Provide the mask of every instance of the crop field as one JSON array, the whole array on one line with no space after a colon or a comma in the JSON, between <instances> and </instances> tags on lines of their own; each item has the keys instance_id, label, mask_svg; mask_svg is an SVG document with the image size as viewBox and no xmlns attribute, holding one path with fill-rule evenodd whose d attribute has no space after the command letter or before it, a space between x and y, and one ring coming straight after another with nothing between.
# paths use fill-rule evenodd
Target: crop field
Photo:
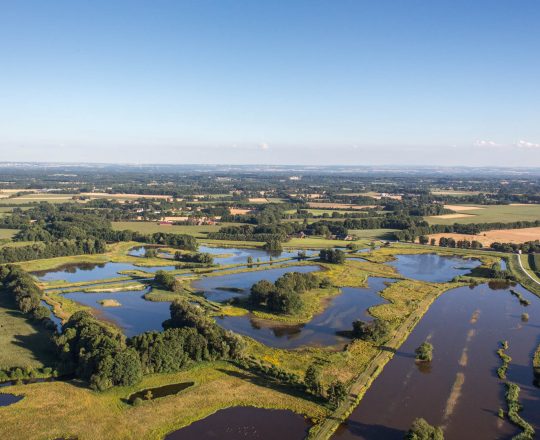
<instances>
[{"instance_id":1,"label":"crop field","mask_svg":"<svg viewBox=\"0 0 540 440\"><path fill-rule=\"evenodd\" d=\"M426 221L431 224L478 223L503 222L511 222L527 220L528 221L540 220L540 204L532 204L528 205L486 205L482 206L474 205L459 205L459 214L467 214L467 217L453 218L442 218L445 216L434 216L426 217Z\"/></svg>"},{"instance_id":2,"label":"crop field","mask_svg":"<svg viewBox=\"0 0 540 440\"><path fill-rule=\"evenodd\" d=\"M523 243L529 241L540 240L540 227L535 228L514 229L496 230L486 231L476 235L471 235L451 233L441 233L429 235L429 239L434 238L438 241L442 237L452 238L456 240L476 240L480 242L486 247L495 242L516 243Z\"/></svg>"}]
</instances>

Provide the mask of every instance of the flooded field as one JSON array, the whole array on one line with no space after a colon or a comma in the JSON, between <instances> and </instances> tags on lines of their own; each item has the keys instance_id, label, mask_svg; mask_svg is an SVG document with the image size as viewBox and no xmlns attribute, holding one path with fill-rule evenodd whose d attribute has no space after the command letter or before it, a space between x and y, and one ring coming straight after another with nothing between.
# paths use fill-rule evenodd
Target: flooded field
<instances>
[{"instance_id":1,"label":"flooded field","mask_svg":"<svg viewBox=\"0 0 540 440\"><path fill-rule=\"evenodd\" d=\"M224 275L216 277L208 277L197 280L192 283L192 287L196 290L204 292L205 297L213 301L226 301L236 296L247 295L252 285L261 280L267 280L273 282L282 275L288 272L297 272L306 273L320 270L320 267L316 265L305 265L303 266L297 266L271 269L231 274L232 275ZM223 289L233 289L236 291L221 290Z\"/></svg>"},{"instance_id":2,"label":"flooded field","mask_svg":"<svg viewBox=\"0 0 540 440\"><path fill-rule=\"evenodd\" d=\"M271 410L249 407L234 407L218 411L214 414L187 427L174 432L166 436L165 440L203 440L207 439L232 440L244 439L249 440L274 440L278 439L287 440L299 440L304 439L310 426L309 422L302 416L289 411L281 410Z\"/></svg>"},{"instance_id":3,"label":"flooded field","mask_svg":"<svg viewBox=\"0 0 540 440\"><path fill-rule=\"evenodd\" d=\"M64 265L52 270L35 272L31 273L41 281L52 281L63 280L70 283L79 282L87 282L118 277L122 275L118 272L132 270L139 270L154 273L160 270L175 270L176 266L172 265L168 266L162 266L146 267L138 266L128 263L119 263L110 262L101 264L87 263L81 263Z\"/></svg>"},{"instance_id":4,"label":"flooded field","mask_svg":"<svg viewBox=\"0 0 540 440\"><path fill-rule=\"evenodd\" d=\"M162 330L162 322L170 317L169 306L170 308L170 302L158 302L145 300L144 295L151 289L147 289L143 291L128 291L101 293L94 293L74 292L66 294L64 296L79 303L93 308L97 310L100 317L113 322L123 329L124 333L129 337L148 331L154 330L158 331ZM105 307L98 302L107 299L116 299L121 305L117 307Z\"/></svg>"},{"instance_id":5,"label":"flooded field","mask_svg":"<svg viewBox=\"0 0 540 440\"><path fill-rule=\"evenodd\" d=\"M270 321L258 319L252 315L224 317L215 319L217 323L223 327L243 335L249 336L266 345L273 347L290 349L305 346L330 346L344 344L350 341L347 337L341 336L336 332L351 330L353 321L360 319L368 322L372 318L367 311L369 307L386 302L379 294L392 280L381 278L369 278L367 288L341 288L342 293L332 298L323 312L313 318L310 322L300 325L285 325Z\"/></svg>"},{"instance_id":6,"label":"flooded field","mask_svg":"<svg viewBox=\"0 0 540 440\"><path fill-rule=\"evenodd\" d=\"M511 293L509 287L499 288L485 284L474 288L462 287L446 292L436 301L368 391L347 422L335 435L335 439L401 439L415 417L423 417L431 424L444 426L446 439L506 439L517 433L517 429L497 416L498 408L506 409L503 382L497 378L496 369L501 363L496 351L501 341L507 340L510 346L506 353L512 357L507 380L517 383L522 389L520 399L524 407L521 414L536 430L540 430L540 390L533 385L532 353L540 341L540 300L520 286L515 287L531 304L526 308ZM430 365L416 364L414 351L425 339L434 345L434 358ZM523 321L521 315L525 312L530 313L529 321Z\"/></svg>"},{"instance_id":7,"label":"flooded field","mask_svg":"<svg viewBox=\"0 0 540 440\"><path fill-rule=\"evenodd\" d=\"M442 256L434 254L401 254L395 256L396 260L386 263L398 269L399 273L409 278L430 282L444 282L452 280L454 277L467 274L474 268L479 266L481 262L475 259L465 259L460 257L450 256Z\"/></svg>"}]
</instances>

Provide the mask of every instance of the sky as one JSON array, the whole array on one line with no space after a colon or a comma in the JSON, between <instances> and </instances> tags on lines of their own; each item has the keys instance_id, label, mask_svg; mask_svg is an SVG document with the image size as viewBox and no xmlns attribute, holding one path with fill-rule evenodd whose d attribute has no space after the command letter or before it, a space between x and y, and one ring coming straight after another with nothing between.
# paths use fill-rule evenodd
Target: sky
<instances>
[{"instance_id":1,"label":"sky","mask_svg":"<svg viewBox=\"0 0 540 440\"><path fill-rule=\"evenodd\" d=\"M259 164L432 165L540 166L540 4L539 0L199 0L46 0L0 0L0 161L46 161L61 162Z\"/></svg>"}]
</instances>

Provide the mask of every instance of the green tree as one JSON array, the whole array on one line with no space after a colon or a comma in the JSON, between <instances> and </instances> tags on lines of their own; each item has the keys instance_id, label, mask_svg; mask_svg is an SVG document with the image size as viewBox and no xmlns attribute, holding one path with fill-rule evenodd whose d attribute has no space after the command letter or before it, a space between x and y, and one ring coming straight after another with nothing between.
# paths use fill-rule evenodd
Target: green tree
<instances>
[{"instance_id":1,"label":"green tree","mask_svg":"<svg viewBox=\"0 0 540 440\"><path fill-rule=\"evenodd\" d=\"M333 407L336 408L344 401L347 396L347 390L343 382L339 381L335 381L328 387L327 392L327 396L328 400Z\"/></svg>"},{"instance_id":2,"label":"green tree","mask_svg":"<svg viewBox=\"0 0 540 440\"><path fill-rule=\"evenodd\" d=\"M321 396L322 394L321 374L320 369L317 365L311 364L306 371L304 381L307 391L311 393L316 396Z\"/></svg>"},{"instance_id":3,"label":"green tree","mask_svg":"<svg viewBox=\"0 0 540 440\"><path fill-rule=\"evenodd\" d=\"M444 440L444 435L442 430L440 427L432 426L423 418L416 418L413 422L410 429L406 434L405 437L406 440Z\"/></svg>"},{"instance_id":4,"label":"green tree","mask_svg":"<svg viewBox=\"0 0 540 440\"><path fill-rule=\"evenodd\" d=\"M432 361L433 353L433 345L427 341L422 343L419 347L417 347L415 351L417 360L425 362L430 362Z\"/></svg>"}]
</instances>

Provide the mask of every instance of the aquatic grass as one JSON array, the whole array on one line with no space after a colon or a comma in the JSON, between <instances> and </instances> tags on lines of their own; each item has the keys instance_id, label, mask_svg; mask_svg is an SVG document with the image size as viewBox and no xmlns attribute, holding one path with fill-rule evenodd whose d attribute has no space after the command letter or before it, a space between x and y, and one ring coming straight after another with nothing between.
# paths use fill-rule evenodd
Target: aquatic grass
<instances>
[{"instance_id":1,"label":"aquatic grass","mask_svg":"<svg viewBox=\"0 0 540 440\"><path fill-rule=\"evenodd\" d=\"M534 428L524 419L519 414L523 407L519 401L520 388L517 384L510 382L506 382L506 386L507 390L505 396L508 408L507 414L510 421L515 425L522 429L522 432L514 436L512 440L530 440L534 438L535 434Z\"/></svg>"}]
</instances>

